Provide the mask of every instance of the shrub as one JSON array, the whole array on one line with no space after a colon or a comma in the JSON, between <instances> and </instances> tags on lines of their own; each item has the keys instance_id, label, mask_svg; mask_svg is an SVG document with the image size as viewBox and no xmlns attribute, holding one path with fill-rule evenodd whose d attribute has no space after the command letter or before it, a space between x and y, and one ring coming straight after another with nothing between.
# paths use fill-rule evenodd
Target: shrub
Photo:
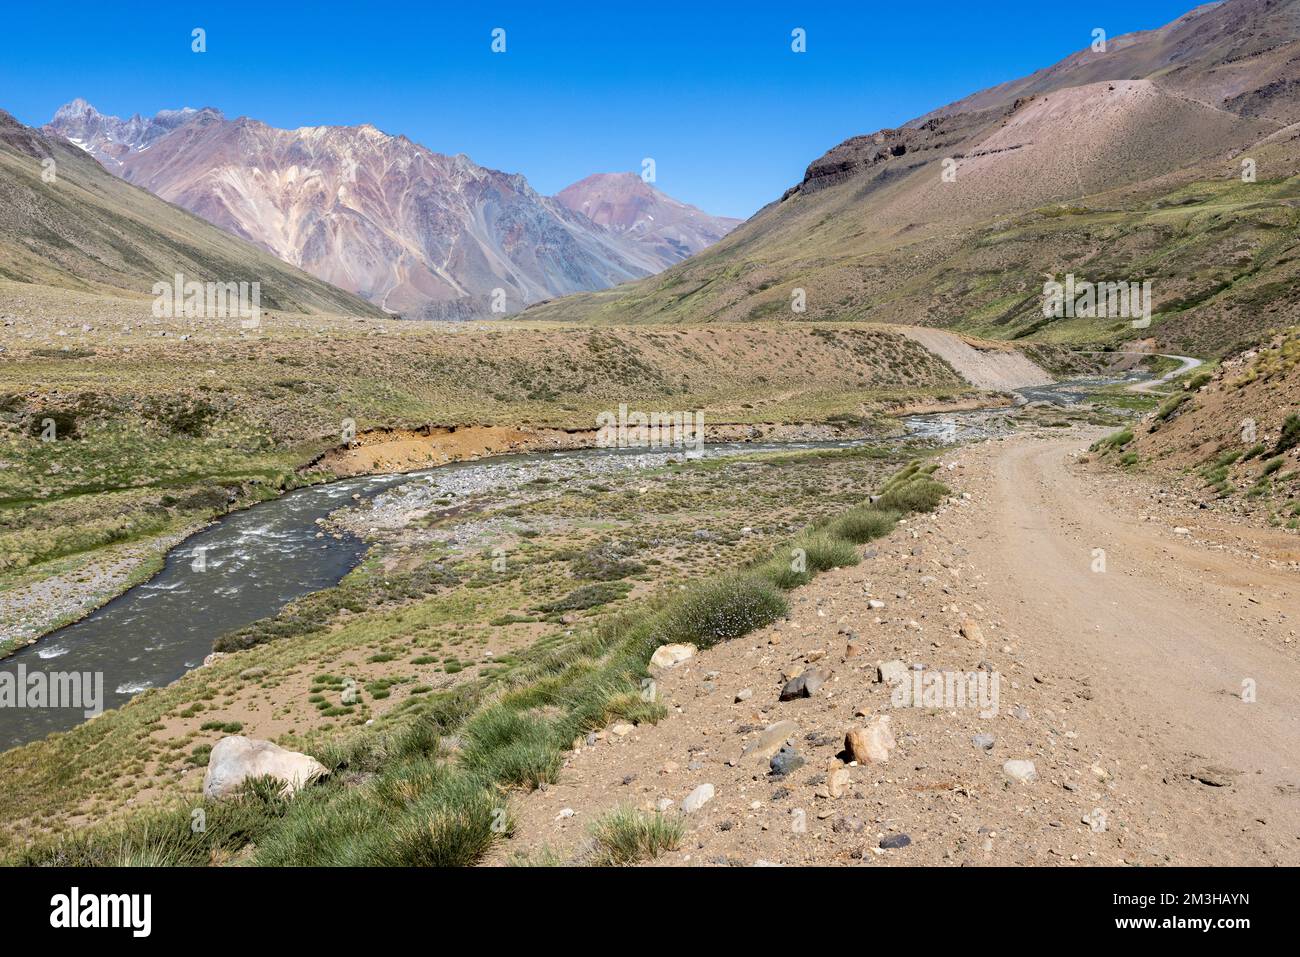
<instances>
[{"instance_id":1,"label":"shrub","mask_svg":"<svg viewBox=\"0 0 1300 957\"><path fill-rule=\"evenodd\" d=\"M1156 419L1160 421L1167 421L1181 406L1192 398L1192 393L1184 391L1176 394L1167 399L1158 409L1156 413Z\"/></svg>"},{"instance_id":2,"label":"shrub","mask_svg":"<svg viewBox=\"0 0 1300 957\"><path fill-rule=\"evenodd\" d=\"M444 773L428 790L415 800L395 823L379 820L363 853L369 865L397 867L456 867L473 865L485 854L498 835L508 835L513 829L512 821L504 815L504 804L479 782L464 774Z\"/></svg>"},{"instance_id":3,"label":"shrub","mask_svg":"<svg viewBox=\"0 0 1300 957\"><path fill-rule=\"evenodd\" d=\"M1292 413L1284 422L1279 439L1274 454L1281 454L1300 444L1300 414Z\"/></svg>"},{"instance_id":4,"label":"shrub","mask_svg":"<svg viewBox=\"0 0 1300 957\"><path fill-rule=\"evenodd\" d=\"M753 574L732 573L701 583L686 593L667 612L659 632L660 643L689 642L705 647L738 637L767 624L786 613L788 608L785 598L771 582Z\"/></svg>"},{"instance_id":5,"label":"shrub","mask_svg":"<svg viewBox=\"0 0 1300 957\"><path fill-rule=\"evenodd\" d=\"M807 570L814 574L835 568L856 565L860 559L852 542L844 538L837 537L829 531L808 531L795 538L791 549L799 549L804 553Z\"/></svg>"},{"instance_id":6,"label":"shrub","mask_svg":"<svg viewBox=\"0 0 1300 957\"><path fill-rule=\"evenodd\" d=\"M947 486L927 477L919 477L906 483L890 489L880 496L875 504L881 509L895 511L902 513L917 512L928 512L933 510L952 492Z\"/></svg>"},{"instance_id":7,"label":"shrub","mask_svg":"<svg viewBox=\"0 0 1300 957\"><path fill-rule=\"evenodd\" d=\"M540 606L541 612L550 613L583 610L604 605L622 598L628 592L628 586L618 582L601 582L582 586L557 600Z\"/></svg>"},{"instance_id":8,"label":"shrub","mask_svg":"<svg viewBox=\"0 0 1300 957\"><path fill-rule=\"evenodd\" d=\"M832 523L829 530L832 534L857 544L863 544L888 535L894 528L900 516L897 512L885 510L870 506L860 506L849 511Z\"/></svg>"},{"instance_id":9,"label":"shrub","mask_svg":"<svg viewBox=\"0 0 1300 957\"><path fill-rule=\"evenodd\" d=\"M603 815L591 826L591 834L595 844L595 864L607 866L622 866L653 859L666 850L674 850L679 847L684 833L684 824L680 818L671 818L659 813L649 813L630 808L620 808Z\"/></svg>"}]
</instances>

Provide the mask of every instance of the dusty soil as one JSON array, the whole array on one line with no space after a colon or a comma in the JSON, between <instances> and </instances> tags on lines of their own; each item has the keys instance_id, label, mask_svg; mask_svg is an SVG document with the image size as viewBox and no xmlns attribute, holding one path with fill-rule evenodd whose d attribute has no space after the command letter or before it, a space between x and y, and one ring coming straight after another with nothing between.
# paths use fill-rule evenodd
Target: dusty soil
<instances>
[{"instance_id":1,"label":"dusty soil","mask_svg":"<svg viewBox=\"0 0 1300 957\"><path fill-rule=\"evenodd\" d=\"M1158 487L1079 459L1096 433L1060 431L976 445L945 456L941 474L959 494L934 514L909 520L888 539L865 548L863 564L823 575L793 594L788 619L734 642L703 651L658 676L657 691L671 712L659 725L593 735L569 756L557 784L514 801L519 829L491 861L500 864L550 853L581 859L590 823L608 808L673 802L670 815L699 784L713 784L717 796L687 817L682 847L658 858L658 864L874 864L1197 865L1300 864L1300 664L1296 659L1300 540L1283 530L1259 530L1163 504ZM877 663L897 659L914 669L993 670L1001 677L997 714L984 720L974 708L892 707L888 687L877 681ZM839 798L825 796L847 729L888 714L898 744L886 763L848 766L850 784ZM799 728L786 739L807 763L780 778L769 773L769 761L740 753L770 723L787 720ZM783 677L812 666L833 674L810 698L778 702ZM1009 758L1034 761L1038 780L1017 784L1002 769ZM903 834L911 844L882 851L881 839ZM977 733L994 737L988 751L971 740Z\"/></svg>"}]
</instances>

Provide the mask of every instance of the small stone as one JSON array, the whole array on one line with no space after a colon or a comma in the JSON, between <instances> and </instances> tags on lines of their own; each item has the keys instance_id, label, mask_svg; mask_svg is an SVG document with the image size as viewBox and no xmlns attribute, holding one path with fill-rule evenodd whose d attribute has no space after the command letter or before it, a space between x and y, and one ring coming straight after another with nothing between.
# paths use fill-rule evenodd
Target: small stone
<instances>
[{"instance_id":1,"label":"small stone","mask_svg":"<svg viewBox=\"0 0 1300 957\"><path fill-rule=\"evenodd\" d=\"M698 785L682 802L681 807L684 812L689 814L697 811L715 797L715 787L709 783Z\"/></svg>"},{"instance_id":2,"label":"small stone","mask_svg":"<svg viewBox=\"0 0 1300 957\"><path fill-rule=\"evenodd\" d=\"M897 746L890 725L890 718L887 714L872 719L864 728L852 728L846 733L845 749L852 758L860 764L885 763L888 759L889 753Z\"/></svg>"},{"instance_id":3,"label":"small stone","mask_svg":"<svg viewBox=\"0 0 1300 957\"><path fill-rule=\"evenodd\" d=\"M982 647L986 647L987 643L980 626L974 619L966 618L961 622L960 629L960 633L967 639L975 642Z\"/></svg>"},{"instance_id":4,"label":"small stone","mask_svg":"<svg viewBox=\"0 0 1300 957\"><path fill-rule=\"evenodd\" d=\"M981 733L972 737L972 742L975 746L984 750L991 750L996 742L994 738L991 734Z\"/></svg>"},{"instance_id":5,"label":"small stone","mask_svg":"<svg viewBox=\"0 0 1300 957\"><path fill-rule=\"evenodd\" d=\"M838 766L831 769L827 776L827 791L830 797L837 799L846 793L851 784L851 773L848 767Z\"/></svg>"},{"instance_id":6,"label":"small stone","mask_svg":"<svg viewBox=\"0 0 1300 957\"><path fill-rule=\"evenodd\" d=\"M635 730L635 726L629 723L623 722L614 724L610 729L610 733L616 736L621 737L625 736L631 733Z\"/></svg>"},{"instance_id":7,"label":"small stone","mask_svg":"<svg viewBox=\"0 0 1300 957\"><path fill-rule=\"evenodd\" d=\"M753 692L751 688L745 688L737 693L734 700L737 703L743 702L749 700L752 696Z\"/></svg>"},{"instance_id":8,"label":"small stone","mask_svg":"<svg viewBox=\"0 0 1300 957\"><path fill-rule=\"evenodd\" d=\"M559 813L555 820L559 820L571 818L577 813L571 808L564 808Z\"/></svg>"},{"instance_id":9,"label":"small stone","mask_svg":"<svg viewBox=\"0 0 1300 957\"><path fill-rule=\"evenodd\" d=\"M1234 782L1235 777L1242 772L1221 766L1205 766L1192 772L1192 778L1200 783L1213 787L1224 787L1231 786Z\"/></svg>"},{"instance_id":10,"label":"small stone","mask_svg":"<svg viewBox=\"0 0 1300 957\"><path fill-rule=\"evenodd\" d=\"M810 697L831 677L829 673L820 669L811 669L791 679L783 686L780 696L780 701L786 701Z\"/></svg>"},{"instance_id":11,"label":"small stone","mask_svg":"<svg viewBox=\"0 0 1300 957\"><path fill-rule=\"evenodd\" d=\"M909 680L908 667L900 660L892 660L885 662L878 663L877 670L877 682L893 685L906 684Z\"/></svg>"},{"instance_id":12,"label":"small stone","mask_svg":"<svg viewBox=\"0 0 1300 957\"><path fill-rule=\"evenodd\" d=\"M1034 783L1038 777L1034 762L1029 760L1013 759L1005 762L1003 768L1004 773L1012 780L1025 784Z\"/></svg>"},{"instance_id":13,"label":"small stone","mask_svg":"<svg viewBox=\"0 0 1300 957\"><path fill-rule=\"evenodd\" d=\"M775 776L782 776L790 773L805 765L805 760L795 749L784 745L770 760L771 773Z\"/></svg>"},{"instance_id":14,"label":"small stone","mask_svg":"<svg viewBox=\"0 0 1300 957\"><path fill-rule=\"evenodd\" d=\"M867 603L868 608L874 610L880 610L886 607L884 601L876 599L870 599Z\"/></svg>"},{"instance_id":15,"label":"small stone","mask_svg":"<svg viewBox=\"0 0 1300 957\"><path fill-rule=\"evenodd\" d=\"M910 836L905 833L899 833L886 836L880 840L879 845L880 849L896 849L906 847L911 844Z\"/></svg>"},{"instance_id":16,"label":"small stone","mask_svg":"<svg viewBox=\"0 0 1300 957\"><path fill-rule=\"evenodd\" d=\"M798 726L792 721L782 721L770 725L766 728L756 737L745 744L742 750L742 757L755 757L765 760L770 759L788 739L798 734Z\"/></svg>"}]
</instances>

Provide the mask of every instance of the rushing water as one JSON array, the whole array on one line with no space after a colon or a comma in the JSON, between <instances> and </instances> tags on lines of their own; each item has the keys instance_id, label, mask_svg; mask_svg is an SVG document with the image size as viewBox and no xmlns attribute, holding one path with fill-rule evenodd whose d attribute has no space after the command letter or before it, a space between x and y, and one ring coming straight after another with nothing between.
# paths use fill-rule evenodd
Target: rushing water
<instances>
[{"instance_id":1,"label":"rushing water","mask_svg":"<svg viewBox=\"0 0 1300 957\"><path fill-rule=\"evenodd\" d=\"M339 508L372 498L374 521L452 497L509 493L543 476L558 482L599 473L663 465L672 452L583 450L563 453L500 456L411 474L361 477L298 490L228 515L171 550L159 575L131 589L83 619L45 637L0 663L0 682L7 671L21 689L20 676L61 674L102 675L102 694L97 703L104 709L117 707L147 688L164 686L201 664L220 635L276 613L296 598L337 584L363 558L367 545L355 535L322 534L317 522ZM93 702L78 700L75 707L0 707L0 751L77 725ZM852 443L757 443L708 445L704 456L831 445Z\"/></svg>"},{"instance_id":2,"label":"rushing water","mask_svg":"<svg viewBox=\"0 0 1300 957\"><path fill-rule=\"evenodd\" d=\"M322 535L317 522L341 507L372 499L373 522L383 526L386 518L459 497L508 494L542 477L561 482L663 464L674 452L583 450L563 453L508 455L449 465L420 473L355 478L295 491L229 515L172 549L157 577L130 590L87 617L54 633L0 663L0 678L45 673L102 675L102 709L118 707L146 688L164 686L201 664L218 636L275 613L300 596L334 585L359 563L367 547L356 535ZM904 420L905 434L896 438L956 443L972 441L1009 431L1008 409L912 416ZM85 702L75 707L0 707L0 750L76 726L85 718ZM862 444L858 442L727 443L705 446L704 456ZM1092 381L1021 390L1024 400L1069 404L1081 398Z\"/></svg>"}]
</instances>

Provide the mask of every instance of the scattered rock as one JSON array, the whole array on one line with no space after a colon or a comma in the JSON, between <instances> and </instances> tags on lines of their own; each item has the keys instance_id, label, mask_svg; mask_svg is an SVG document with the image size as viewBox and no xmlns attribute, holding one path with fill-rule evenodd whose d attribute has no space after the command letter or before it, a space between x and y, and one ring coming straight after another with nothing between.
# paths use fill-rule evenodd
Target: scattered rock
<instances>
[{"instance_id":1,"label":"scattered rock","mask_svg":"<svg viewBox=\"0 0 1300 957\"><path fill-rule=\"evenodd\" d=\"M988 645L980 626L974 619L966 618L961 622L960 629L960 633L969 640L976 642L979 646L984 647Z\"/></svg>"},{"instance_id":2,"label":"scattered rock","mask_svg":"<svg viewBox=\"0 0 1300 957\"><path fill-rule=\"evenodd\" d=\"M780 701L787 701L802 697L804 698L811 697L830 677L830 673L820 669L811 669L789 680L782 689L780 696Z\"/></svg>"},{"instance_id":3,"label":"scattered rock","mask_svg":"<svg viewBox=\"0 0 1300 957\"><path fill-rule=\"evenodd\" d=\"M682 802L681 807L683 812L688 814L696 812L715 797L715 787L709 783L698 785Z\"/></svg>"},{"instance_id":4,"label":"scattered rock","mask_svg":"<svg viewBox=\"0 0 1300 957\"><path fill-rule=\"evenodd\" d=\"M653 654L650 662L652 666L660 668L670 668L694 656L698 649L694 644L667 644L659 647Z\"/></svg>"},{"instance_id":5,"label":"scattered rock","mask_svg":"<svg viewBox=\"0 0 1300 957\"><path fill-rule=\"evenodd\" d=\"M790 773L805 765L805 760L795 749L784 745L770 760L771 773L775 776L782 776Z\"/></svg>"},{"instance_id":6,"label":"scattered rock","mask_svg":"<svg viewBox=\"0 0 1300 957\"><path fill-rule=\"evenodd\" d=\"M995 743L994 737L990 734L984 733L980 733L972 737L972 743L977 747L987 751L992 749Z\"/></svg>"},{"instance_id":7,"label":"scattered rock","mask_svg":"<svg viewBox=\"0 0 1300 957\"><path fill-rule=\"evenodd\" d=\"M792 721L782 721L770 725L761 732L757 737L746 743L742 750L742 757L754 756L763 760L769 760L783 746L787 739L791 738L798 734L798 726Z\"/></svg>"},{"instance_id":8,"label":"scattered rock","mask_svg":"<svg viewBox=\"0 0 1300 957\"><path fill-rule=\"evenodd\" d=\"M837 799L846 793L851 784L851 773L848 767L840 766L834 766L827 775L827 791L830 797Z\"/></svg>"},{"instance_id":9,"label":"scattered rock","mask_svg":"<svg viewBox=\"0 0 1300 957\"><path fill-rule=\"evenodd\" d=\"M909 671L906 665L900 660L893 660L885 662L878 663L877 670L877 682L893 685L904 684L909 681Z\"/></svg>"},{"instance_id":10,"label":"scattered rock","mask_svg":"<svg viewBox=\"0 0 1300 957\"><path fill-rule=\"evenodd\" d=\"M1011 779L1020 783L1034 783L1038 778L1034 762L1030 760L1016 759L1010 759L1003 764L1003 772Z\"/></svg>"},{"instance_id":11,"label":"scattered rock","mask_svg":"<svg viewBox=\"0 0 1300 957\"><path fill-rule=\"evenodd\" d=\"M846 733L845 748L851 758L861 764L885 763L896 744L890 725L890 716L882 715L873 719L863 728L852 728Z\"/></svg>"},{"instance_id":12,"label":"scattered rock","mask_svg":"<svg viewBox=\"0 0 1300 957\"><path fill-rule=\"evenodd\" d=\"M749 700L753 693L751 688L745 688L736 694L734 701L737 703L743 702Z\"/></svg>"},{"instance_id":13,"label":"scattered rock","mask_svg":"<svg viewBox=\"0 0 1300 957\"><path fill-rule=\"evenodd\" d=\"M911 844L910 836L905 833L899 833L886 836L880 840L879 845L880 849L896 849L906 847Z\"/></svg>"},{"instance_id":14,"label":"scattered rock","mask_svg":"<svg viewBox=\"0 0 1300 957\"><path fill-rule=\"evenodd\" d=\"M1236 776L1242 772L1226 767L1213 765L1196 769L1192 773L1192 778L1197 781L1208 786L1217 787L1224 787L1233 785Z\"/></svg>"}]
</instances>

